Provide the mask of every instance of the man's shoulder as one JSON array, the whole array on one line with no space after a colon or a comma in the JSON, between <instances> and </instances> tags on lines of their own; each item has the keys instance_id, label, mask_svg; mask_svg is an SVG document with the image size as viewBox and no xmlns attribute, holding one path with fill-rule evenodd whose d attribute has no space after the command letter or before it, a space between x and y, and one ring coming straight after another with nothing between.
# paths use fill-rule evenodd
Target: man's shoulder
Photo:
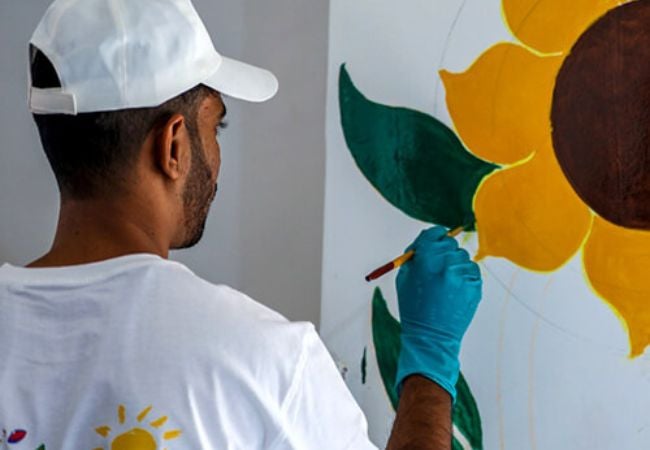
<instances>
[{"instance_id":1,"label":"man's shoulder","mask_svg":"<svg viewBox=\"0 0 650 450\"><path fill-rule=\"evenodd\" d=\"M281 358L287 361L287 352L299 354L305 340L310 335L315 333L314 325L306 322L291 322L279 313L253 299L244 293L224 284L214 284L200 277L180 263L165 263L158 271L156 284L157 298L151 299L153 312L157 326L173 327L177 330L176 335L188 335L192 338L215 343L212 348L225 349L241 352L236 356L253 355L260 359L271 358ZM211 351L207 347L195 351Z\"/></svg>"},{"instance_id":2,"label":"man's shoulder","mask_svg":"<svg viewBox=\"0 0 650 450\"><path fill-rule=\"evenodd\" d=\"M280 402L288 390L305 355L306 347L317 335L313 324L305 322L290 322L286 318L243 293L226 285L210 283L178 263L169 263L156 271L158 297L151 301L149 311L143 321L144 326L150 327L150 338L145 338L152 347L163 349L168 358L194 366L198 365L217 374L219 379L240 387L266 393L274 398L274 402Z\"/></svg>"},{"instance_id":3,"label":"man's shoulder","mask_svg":"<svg viewBox=\"0 0 650 450\"><path fill-rule=\"evenodd\" d=\"M209 319L229 317L244 321L256 321L274 323L290 323L284 316L234 288L224 284L213 283L199 276L186 266L177 262L168 261L158 267L157 276L158 289L161 295L159 299L161 307L177 307L183 310L192 312L199 317L205 317Z\"/></svg>"}]
</instances>

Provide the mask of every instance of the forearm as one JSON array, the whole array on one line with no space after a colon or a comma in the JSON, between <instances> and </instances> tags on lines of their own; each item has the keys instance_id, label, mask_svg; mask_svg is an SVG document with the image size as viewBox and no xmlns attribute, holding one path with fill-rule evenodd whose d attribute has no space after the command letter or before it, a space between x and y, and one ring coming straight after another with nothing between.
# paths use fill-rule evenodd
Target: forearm
<instances>
[{"instance_id":1,"label":"forearm","mask_svg":"<svg viewBox=\"0 0 650 450\"><path fill-rule=\"evenodd\" d=\"M415 375L405 379L402 389L397 414L389 442L386 450L450 450L452 446L452 420L451 416L452 402L451 397L448 392L435 383L423 377Z\"/></svg>"}]
</instances>

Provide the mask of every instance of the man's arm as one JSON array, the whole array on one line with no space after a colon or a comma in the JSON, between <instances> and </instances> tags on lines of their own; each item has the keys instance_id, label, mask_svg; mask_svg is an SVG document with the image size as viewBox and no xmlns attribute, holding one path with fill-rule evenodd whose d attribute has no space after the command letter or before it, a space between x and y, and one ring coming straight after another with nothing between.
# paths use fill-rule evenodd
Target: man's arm
<instances>
[{"instance_id":1,"label":"man's arm","mask_svg":"<svg viewBox=\"0 0 650 450\"><path fill-rule=\"evenodd\" d=\"M404 382L398 409L391 436L386 450L450 450L452 441L451 398L448 392L435 383L421 376L414 375L407 378Z\"/></svg>"},{"instance_id":2,"label":"man's arm","mask_svg":"<svg viewBox=\"0 0 650 450\"><path fill-rule=\"evenodd\" d=\"M455 387L459 374L458 356L463 335L470 323L480 299L481 289L480 270L459 247L455 240L446 236L447 229L437 227L423 232L409 249L415 250L415 257L402 267L397 277L397 288L401 326L401 347L396 376L396 388L400 396L398 411L387 450L449 450L452 445L452 430L451 411L456 392ZM368 439L366 418L346 386L326 348L313 330L306 334L303 344L303 366L295 376L296 383L281 408L280 429L272 449L315 448L367 450L378 448Z\"/></svg>"},{"instance_id":3,"label":"man's arm","mask_svg":"<svg viewBox=\"0 0 650 450\"><path fill-rule=\"evenodd\" d=\"M446 235L447 230L441 227L435 227L423 232L407 250L415 250L414 258L401 268L396 281L401 324L401 347L396 377L396 388L400 396L396 420L387 450L449 450L452 446L452 405L456 395L456 384L460 370L459 356L462 339L473 318L481 297L482 286L480 268L471 261L467 252L459 248L457 242Z\"/></svg>"}]
</instances>

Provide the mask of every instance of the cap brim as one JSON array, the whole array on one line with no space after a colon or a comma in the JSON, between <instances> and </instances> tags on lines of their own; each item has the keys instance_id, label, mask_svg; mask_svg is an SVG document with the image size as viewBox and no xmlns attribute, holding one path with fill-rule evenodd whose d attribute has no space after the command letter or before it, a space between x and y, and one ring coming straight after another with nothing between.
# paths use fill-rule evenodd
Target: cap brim
<instances>
[{"instance_id":1,"label":"cap brim","mask_svg":"<svg viewBox=\"0 0 650 450\"><path fill-rule=\"evenodd\" d=\"M203 83L227 96L251 102L263 102L272 98L278 92L278 81L274 74L267 70L256 67L230 58L222 57L223 59L217 71Z\"/></svg>"}]
</instances>

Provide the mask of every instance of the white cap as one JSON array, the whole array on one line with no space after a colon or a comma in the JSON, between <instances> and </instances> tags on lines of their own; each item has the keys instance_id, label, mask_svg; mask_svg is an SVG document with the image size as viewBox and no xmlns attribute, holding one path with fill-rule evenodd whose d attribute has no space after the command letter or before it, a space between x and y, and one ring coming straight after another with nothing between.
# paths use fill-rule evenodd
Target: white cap
<instances>
[{"instance_id":1,"label":"white cap","mask_svg":"<svg viewBox=\"0 0 650 450\"><path fill-rule=\"evenodd\" d=\"M271 72L222 56L217 52L203 23L190 0L55 0L45 14L30 42L51 61L59 77L62 87L53 89L41 89L30 86L29 110L37 114L72 114L157 106L201 84L208 86L228 96L258 103L274 96L278 88L277 79Z\"/></svg>"}]
</instances>

